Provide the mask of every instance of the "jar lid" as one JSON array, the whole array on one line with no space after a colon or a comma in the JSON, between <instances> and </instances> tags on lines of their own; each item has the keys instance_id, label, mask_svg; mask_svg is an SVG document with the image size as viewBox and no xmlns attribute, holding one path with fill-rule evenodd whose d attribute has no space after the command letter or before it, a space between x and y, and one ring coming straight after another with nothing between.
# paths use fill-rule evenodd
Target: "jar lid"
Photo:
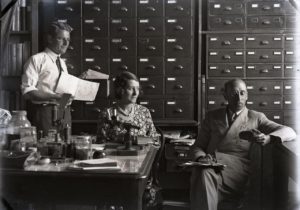
<instances>
[{"instance_id":1,"label":"jar lid","mask_svg":"<svg viewBox=\"0 0 300 210\"><path fill-rule=\"evenodd\" d=\"M27 115L27 111L25 110L13 110L12 113L14 115L22 115L23 116Z\"/></svg>"}]
</instances>

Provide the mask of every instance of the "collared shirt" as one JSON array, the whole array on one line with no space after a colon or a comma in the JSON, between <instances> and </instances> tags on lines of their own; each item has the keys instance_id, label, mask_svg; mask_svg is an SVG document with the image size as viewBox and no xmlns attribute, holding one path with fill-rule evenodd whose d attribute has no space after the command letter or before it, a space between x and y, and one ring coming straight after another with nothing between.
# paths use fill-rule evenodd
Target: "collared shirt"
<instances>
[{"instance_id":1,"label":"collared shirt","mask_svg":"<svg viewBox=\"0 0 300 210\"><path fill-rule=\"evenodd\" d=\"M242 110L238 110L240 111L233 113L235 112L232 112L228 107L227 109L227 117L228 123L232 123L239 115L244 109L244 107ZM233 118L234 114L235 116L233 120Z\"/></svg>"},{"instance_id":2,"label":"collared shirt","mask_svg":"<svg viewBox=\"0 0 300 210\"><path fill-rule=\"evenodd\" d=\"M31 91L36 90L48 93L55 94L54 90L59 76L59 70L56 64L56 60L59 55L54 52L47 47L44 51L30 57L24 66L24 73L22 76L22 80L21 89L23 95ZM63 59L59 59L62 67L62 70L68 74L66 65Z\"/></svg>"}]
</instances>

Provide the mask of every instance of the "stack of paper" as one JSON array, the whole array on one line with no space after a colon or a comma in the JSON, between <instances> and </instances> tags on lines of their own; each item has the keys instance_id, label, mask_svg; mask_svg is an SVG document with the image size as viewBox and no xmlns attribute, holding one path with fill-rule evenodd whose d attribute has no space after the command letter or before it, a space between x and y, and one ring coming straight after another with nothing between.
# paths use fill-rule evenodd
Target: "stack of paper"
<instances>
[{"instance_id":1,"label":"stack of paper","mask_svg":"<svg viewBox=\"0 0 300 210\"><path fill-rule=\"evenodd\" d=\"M70 170L94 170L104 172L120 171L122 169L118 165L116 160L113 160L109 158L101 158L99 159L93 159L89 160L75 161L72 165L67 168Z\"/></svg>"}]
</instances>

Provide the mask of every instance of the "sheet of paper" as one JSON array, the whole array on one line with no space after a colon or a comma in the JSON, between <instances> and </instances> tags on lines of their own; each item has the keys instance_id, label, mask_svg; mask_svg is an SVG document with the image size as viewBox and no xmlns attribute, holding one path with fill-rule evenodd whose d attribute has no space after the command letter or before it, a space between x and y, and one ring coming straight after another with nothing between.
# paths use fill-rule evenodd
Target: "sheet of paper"
<instances>
[{"instance_id":1,"label":"sheet of paper","mask_svg":"<svg viewBox=\"0 0 300 210\"><path fill-rule=\"evenodd\" d=\"M106 74L96 71L89 69L88 69L86 73L86 75L85 79L109 79L109 75L107 74Z\"/></svg>"},{"instance_id":2,"label":"sheet of paper","mask_svg":"<svg viewBox=\"0 0 300 210\"><path fill-rule=\"evenodd\" d=\"M72 75L64 73L62 73L58 82L55 92L58 93L65 93L70 94L74 96L74 100L89 101L94 101L99 88L100 83L92 82L80 79Z\"/></svg>"}]
</instances>

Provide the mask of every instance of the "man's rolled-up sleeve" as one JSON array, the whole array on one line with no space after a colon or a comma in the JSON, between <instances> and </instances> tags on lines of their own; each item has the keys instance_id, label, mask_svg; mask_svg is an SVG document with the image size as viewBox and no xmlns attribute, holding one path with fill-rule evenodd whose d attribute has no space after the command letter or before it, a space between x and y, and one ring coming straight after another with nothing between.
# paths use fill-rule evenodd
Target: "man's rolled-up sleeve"
<instances>
[{"instance_id":1,"label":"man's rolled-up sleeve","mask_svg":"<svg viewBox=\"0 0 300 210\"><path fill-rule=\"evenodd\" d=\"M37 90L37 85L39 76L38 75L38 67L37 67L35 59L32 57L25 63L24 68L24 72L22 76L22 80L21 89L23 95L34 90Z\"/></svg>"}]
</instances>

